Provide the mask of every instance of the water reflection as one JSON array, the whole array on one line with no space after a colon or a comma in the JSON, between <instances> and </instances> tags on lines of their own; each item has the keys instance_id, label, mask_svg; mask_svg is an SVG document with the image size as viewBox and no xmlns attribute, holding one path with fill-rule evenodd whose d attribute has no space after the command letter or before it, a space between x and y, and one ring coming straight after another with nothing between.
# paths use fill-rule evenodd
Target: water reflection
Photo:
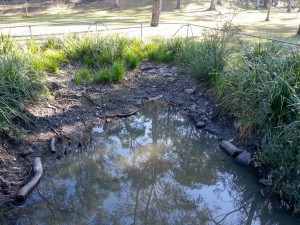
<instances>
[{"instance_id":1,"label":"water reflection","mask_svg":"<svg viewBox=\"0 0 300 225\"><path fill-rule=\"evenodd\" d=\"M139 115L128 119L116 121L103 128L96 128L88 134L82 136L83 146L61 160L49 161L46 168L46 173L39 185L38 189L33 192L26 205L17 209L19 216L12 219L1 220L18 224L101 224L105 225L144 224L158 225L165 224L260 224L299 224L297 219L280 211L273 210L271 215L268 210L269 203L260 194L260 186L256 185L255 177L247 170L238 166L225 154L219 150L217 140L207 134L203 133L190 124L187 119L169 108L156 105L151 105Z\"/></svg>"}]
</instances>

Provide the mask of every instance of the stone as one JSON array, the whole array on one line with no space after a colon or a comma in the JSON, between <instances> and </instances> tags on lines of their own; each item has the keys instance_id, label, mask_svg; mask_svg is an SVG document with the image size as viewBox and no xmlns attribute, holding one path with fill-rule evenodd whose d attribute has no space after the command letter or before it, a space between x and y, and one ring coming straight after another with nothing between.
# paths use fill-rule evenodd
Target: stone
<instances>
[{"instance_id":1,"label":"stone","mask_svg":"<svg viewBox=\"0 0 300 225\"><path fill-rule=\"evenodd\" d=\"M186 89L183 91L187 94L192 94L196 91L194 89L190 88L191 89Z\"/></svg>"},{"instance_id":2,"label":"stone","mask_svg":"<svg viewBox=\"0 0 300 225\"><path fill-rule=\"evenodd\" d=\"M166 80L171 83L175 81L176 80L172 77L167 77Z\"/></svg>"},{"instance_id":3,"label":"stone","mask_svg":"<svg viewBox=\"0 0 300 225\"><path fill-rule=\"evenodd\" d=\"M34 153L34 150L31 148L28 149L21 153L20 154L21 157L25 157L29 155Z\"/></svg>"},{"instance_id":4,"label":"stone","mask_svg":"<svg viewBox=\"0 0 300 225\"><path fill-rule=\"evenodd\" d=\"M236 156L235 161L241 164L249 166L248 165L250 164L251 158L251 153L247 152L248 151L243 151L243 152Z\"/></svg>"},{"instance_id":5,"label":"stone","mask_svg":"<svg viewBox=\"0 0 300 225\"><path fill-rule=\"evenodd\" d=\"M201 128L205 127L206 123L205 125L205 122L199 121L201 122L197 122L196 126L199 128Z\"/></svg>"},{"instance_id":6,"label":"stone","mask_svg":"<svg viewBox=\"0 0 300 225\"><path fill-rule=\"evenodd\" d=\"M196 104L195 103L191 103L191 104L188 109L191 111L195 112L196 110Z\"/></svg>"},{"instance_id":7,"label":"stone","mask_svg":"<svg viewBox=\"0 0 300 225\"><path fill-rule=\"evenodd\" d=\"M268 187L273 186L273 185L272 181L268 180L269 179L261 178L263 179L259 179L259 183L263 184L263 185Z\"/></svg>"},{"instance_id":8,"label":"stone","mask_svg":"<svg viewBox=\"0 0 300 225\"><path fill-rule=\"evenodd\" d=\"M154 65L152 63L148 62L145 63L141 65L141 69L142 71L149 70L154 68Z\"/></svg>"},{"instance_id":9,"label":"stone","mask_svg":"<svg viewBox=\"0 0 300 225\"><path fill-rule=\"evenodd\" d=\"M228 153L232 156L235 156L241 153L242 151L242 150L238 148L230 142L225 140L221 141L220 145L221 149L225 150Z\"/></svg>"}]
</instances>

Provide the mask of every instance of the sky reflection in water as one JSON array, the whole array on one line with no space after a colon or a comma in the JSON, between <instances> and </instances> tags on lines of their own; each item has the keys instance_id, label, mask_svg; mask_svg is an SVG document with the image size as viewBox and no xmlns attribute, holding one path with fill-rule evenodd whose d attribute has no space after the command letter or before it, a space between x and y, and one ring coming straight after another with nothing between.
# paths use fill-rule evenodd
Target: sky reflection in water
<instances>
[{"instance_id":1,"label":"sky reflection in water","mask_svg":"<svg viewBox=\"0 0 300 225\"><path fill-rule=\"evenodd\" d=\"M59 160L55 159L48 160L43 177L38 189L32 193L25 206L18 209L19 217L16 224L99 224L107 225L146 224L175 224L231 224L298 224L298 220L290 215L273 209L271 215L268 210L269 201L262 197L260 191L262 187L257 184L255 176L247 169L234 163L231 158L219 149L217 140L213 137L200 131L183 116L168 108L156 105L150 105L137 116L113 122L103 128L95 128L89 133L82 134L79 138L83 143L82 148L77 148L75 143L62 146L61 151L65 150L70 154Z\"/></svg>"}]
</instances>

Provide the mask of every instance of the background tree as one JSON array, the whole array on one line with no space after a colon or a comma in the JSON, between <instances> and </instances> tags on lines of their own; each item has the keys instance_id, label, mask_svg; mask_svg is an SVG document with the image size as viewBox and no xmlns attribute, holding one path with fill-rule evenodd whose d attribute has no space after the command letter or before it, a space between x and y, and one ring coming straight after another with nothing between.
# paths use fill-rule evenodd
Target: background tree
<instances>
[{"instance_id":1,"label":"background tree","mask_svg":"<svg viewBox=\"0 0 300 225\"><path fill-rule=\"evenodd\" d=\"M152 14L151 25L153 27L154 27L158 26L160 17L162 2L162 0L153 0Z\"/></svg>"},{"instance_id":2,"label":"background tree","mask_svg":"<svg viewBox=\"0 0 300 225\"><path fill-rule=\"evenodd\" d=\"M267 16L265 21L269 21L269 18L272 4L272 0L269 0L268 3L268 9Z\"/></svg>"},{"instance_id":3,"label":"background tree","mask_svg":"<svg viewBox=\"0 0 300 225\"><path fill-rule=\"evenodd\" d=\"M211 0L211 3L209 9L208 7L208 11L212 11L216 10L216 0Z\"/></svg>"},{"instance_id":4,"label":"background tree","mask_svg":"<svg viewBox=\"0 0 300 225\"><path fill-rule=\"evenodd\" d=\"M288 3L288 7L287 12L291 12L292 2L292 0L288 0L287 3Z\"/></svg>"},{"instance_id":5,"label":"background tree","mask_svg":"<svg viewBox=\"0 0 300 225\"><path fill-rule=\"evenodd\" d=\"M176 9L180 9L181 7L181 0L177 0L177 4Z\"/></svg>"}]
</instances>

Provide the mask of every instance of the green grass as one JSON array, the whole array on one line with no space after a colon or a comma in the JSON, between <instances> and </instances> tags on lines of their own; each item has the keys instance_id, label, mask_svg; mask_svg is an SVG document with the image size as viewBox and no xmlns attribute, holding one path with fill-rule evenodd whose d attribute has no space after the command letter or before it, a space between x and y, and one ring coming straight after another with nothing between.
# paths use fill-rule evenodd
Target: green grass
<instances>
[{"instance_id":1,"label":"green grass","mask_svg":"<svg viewBox=\"0 0 300 225\"><path fill-rule=\"evenodd\" d=\"M1 37L0 39L0 46L4 49L9 49L12 51L1 51L0 56L0 131L6 134L10 137L16 140L20 140L21 135L20 131L21 131L20 127L29 126L29 117L25 111L25 101L40 99L43 93L44 88L42 82L42 78L32 67L25 56L24 52L10 44L14 41L8 37Z\"/></svg>"},{"instance_id":2,"label":"green grass","mask_svg":"<svg viewBox=\"0 0 300 225\"><path fill-rule=\"evenodd\" d=\"M86 84L90 83L92 76L92 71L88 70L90 69L84 68L82 68L77 71L76 72L74 76L74 80L77 85L82 84Z\"/></svg>"}]
</instances>

